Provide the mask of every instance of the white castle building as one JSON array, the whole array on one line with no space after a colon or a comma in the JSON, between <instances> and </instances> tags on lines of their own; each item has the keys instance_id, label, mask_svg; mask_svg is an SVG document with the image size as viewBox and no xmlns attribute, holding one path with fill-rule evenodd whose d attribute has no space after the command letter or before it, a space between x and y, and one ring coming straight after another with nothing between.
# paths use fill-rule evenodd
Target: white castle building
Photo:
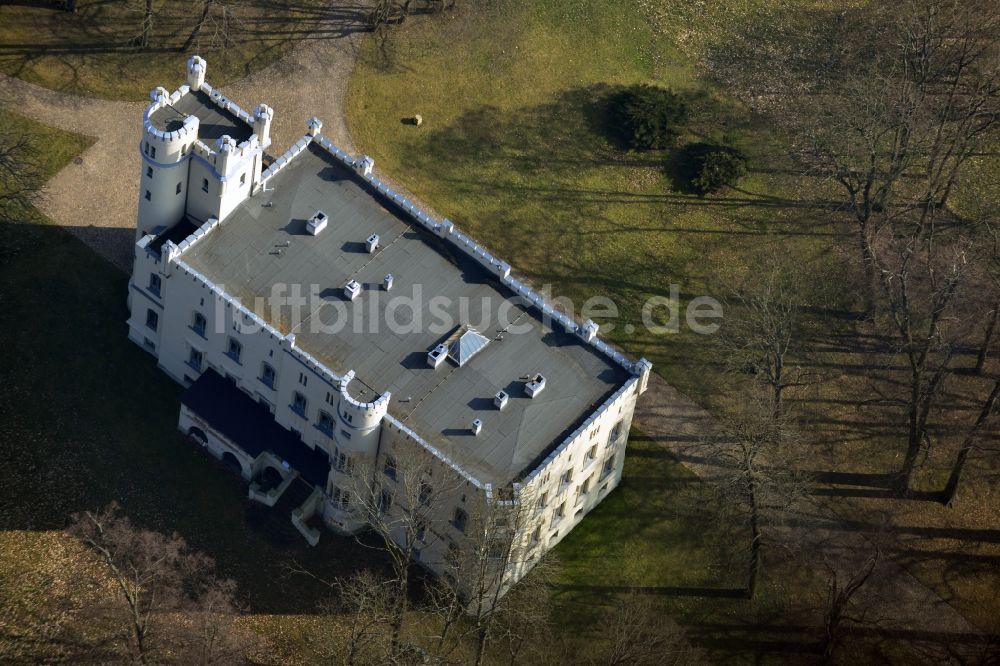
<instances>
[{"instance_id":1,"label":"white castle building","mask_svg":"<svg viewBox=\"0 0 1000 666\"><path fill-rule=\"evenodd\" d=\"M321 134L322 123L313 117L304 136L273 162L267 155L273 110L261 103L250 114L205 81L206 61L196 56L187 61L187 83L172 93L157 87L145 112L134 267L129 286L129 338L156 357L160 368L187 388L180 405L179 429L239 471L250 484L249 497L273 506L295 486L300 489L291 520L312 545L320 538L319 525L350 535L366 528L366 516L351 502L359 469L372 470L370 483L392 487L404 452L420 451L440 472L428 468L426 485L450 489L438 512L440 520L420 529L413 557L437 573L467 527L468 507L500 502L526 509L506 565L513 580L560 540L618 484L636 399L645 389L652 364L631 361L599 339L594 322L577 323L512 276L510 268L446 220L432 218L372 174L373 160L348 156Z\"/></svg>"}]
</instances>

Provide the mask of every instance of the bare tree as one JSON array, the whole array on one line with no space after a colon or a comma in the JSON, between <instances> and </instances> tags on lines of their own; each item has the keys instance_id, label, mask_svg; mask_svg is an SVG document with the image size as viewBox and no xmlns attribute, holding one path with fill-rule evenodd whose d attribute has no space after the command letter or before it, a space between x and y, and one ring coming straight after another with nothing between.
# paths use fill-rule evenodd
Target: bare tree
<instances>
[{"instance_id":1,"label":"bare tree","mask_svg":"<svg viewBox=\"0 0 1000 666\"><path fill-rule=\"evenodd\" d=\"M149 47L152 36L155 12L154 7L154 0L144 0L144 7L142 17L140 33L138 37L138 44L141 48L145 49Z\"/></svg>"},{"instance_id":2,"label":"bare tree","mask_svg":"<svg viewBox=\"0 0 1000 666\"><path fill-rule=\"evenodd\" d=\"M696 664L702 662L703 658L687 641L683 629L658 609L649 598L632 591L617 600L613 606L605 612L601 622L607 641L598 652L587 660L592 664L605 664L609 666L663 666Z\"/></svg>"},{"instance_id":3,"label":"bare tree","mask_svg":"<svg viewBox=\"0 0 1000 666\"><path fill-rule=\"evenodd\" d=\"M992 390L984 401L980 412L976 420L967 433L960 448L945 487L942 493L942 503L948 506L953 506L957 498L957 494L963 471L970 455L976 449L982 429L995 417L998 410L998 400L1000 400L1000 378L994 384Z\"/></svg>"},{"instance_id":4,"label":"bare tree","mask_svg":"<svg viewBox=\"0 0 1000 666\"><path fill-rule=\"evenodd\" d=\"M40 185L40 177L41 165L38 157L40 153L29 133L8 127L0 127L0 222L16 222L23 219L23 212L32 202Z\"/></svg>"},{"instance_id":5,"label":"bare tree","mask_svg":"<svg viewBox=\"0 0 1000 666\"><path fill-rule=\"evenodd\" d=\"M945 207L963 167L1000 120L1000 106L996 94L1000 86L1000 68L997 61L999 13L991 3L935 0L877 4L873 15L864 15L869 25L883 35L887 48L875 50L865 68L857 58L852 61L858 71L843 84L834 81L828 95L822 95L825 122L813 126L813 158L829 171L846 195L845 203L856 219L862 256L874 302L875 279L879 269L875 262L875 241L884 225L895 225L898 212L918 211L921 226L934 210ZM867 44L858 48L868 53Z\"/></svg>"},{"instance_id":6,"label":"bare tree","mask_svg":"<svg viewBox=\"0 0 1000 666\"><path fill-rule=\"evenodd\" d=\"M801 292L798 275L782 256L772 253L757 258L739 279L728 286L727 317L716 340L720 344L725 362L732 371L748 374L771 390L771 402L777 417L782 413L785 390L808 385L812 379L800 366L789 364L789 359L801 341Z\"/></svg>"},{"instance_id":7,"label":"bare tree","mask_svg":"<svg viewBox=\"0 0 1000 666\"><path fill-rule=\"evenodd\" d=\"M706 444L711 447L720 467L730 473L722 489L727 509L731 507L745 516L750 532L750 548L746 596L751 599L755 597L763 562L761 553L768 515L786 510L804 494L806 478L796 467L798 436L787 412L781 414L775 409L770 395L750 390L741 394L722 418L719 434Z\"/></svg>"},{"instance_id":8,"label":"bare tree","mask_svg":"<svg viewBox=\"0 0 1000 666\"><path fill-rule=\"evenodd\" d=\"M92 606L93 615L86 619L108 622L115 627L122 658L145 664L174 662L205 664L232 663L241 655L244 644L233 628L232 622L236 611L235 586L231 581L221 581L214 576L211 559L188 548L183 539L175 534L170 536L134 527L115 503L100 512L76 514L69 532L96 554L102 565L101 569L108 582L106 604Z\"/></svg>"},{"instance_id":9,"label":"bare tree","mask_svg":"<svg viewBox=\"0 0 1000 666\"><path fill-rule=\"evenodd\" d=\"M208 46L212 48L228 48L236 37L243 29L243 22L240 12L240 4L231 0L195 0L196 10L194 14L197 19L180 51L186 52L200 42L203 37L207 37Z\"/></svg>"},{"instance_id":10,"label":"bare tree","mask_svg":"<svg viewBox=\"0 0 1000 666\"><path fill-rule=\"evenodd\" d=\"M451 502L461 483L459 479L442 471L441 465L422 449L401 444L376 463L353 465L350 479L355 512L365 519L380 541L379 548L387 554L393 571L392 607L389 624L390 640L389 655L398 655L402 648L401 641L409 604L410 568L419 551L434 546L443 531L442 527L447 521L446 503Z\"/></svg>"},{"instance_id":11,"label":"bare tree","mask_svg":"<svg viewBox=\"0 0 1000 666\"><path fill-rule=\"evenodd\" d=\"M853 611L855 607L855 597L868 581L874 572L881 558L881 553L877 548L863 565L845 581L841 582L835 569L830 576L826 607L824 613L824 635L820 645L820 651L826 661L832 660L835 651L843 638L843 628L846 623L864 624L864 614L855 615Z\"/></svg>"}]
</instances>

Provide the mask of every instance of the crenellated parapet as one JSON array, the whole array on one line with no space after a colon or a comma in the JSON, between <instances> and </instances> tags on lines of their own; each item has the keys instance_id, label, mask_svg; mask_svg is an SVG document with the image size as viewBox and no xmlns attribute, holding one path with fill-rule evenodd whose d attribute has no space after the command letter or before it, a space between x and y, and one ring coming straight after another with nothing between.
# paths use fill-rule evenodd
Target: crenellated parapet
<instances>
[{"instance_id":1,"label":"crenellated parapet","mask_svg":"<svg viewBox=\"0 0 1000 666\"><path fill-rule=\"evenodd\" d=\"M593 321L579 323L547 302L543 295L524 282L518 280L511 275L511 265L491 253L469 236L457 229L453 222L447 219L436 221L414 203L376 176L370 168L364 168L362 159L352 157L338 147L317 131L316 136L307 136L337 160L354 171L388 202L417 224L446 241L473 259L543 316L614 362L630 372L639 375L651 363L643 358L645 365L640 366L599 338L597 326ZM317 122L320 129L323 124L314 117L310 122L310 129ZM295 154L287 156L289 161Z\"/></svg>"}]
</instances>

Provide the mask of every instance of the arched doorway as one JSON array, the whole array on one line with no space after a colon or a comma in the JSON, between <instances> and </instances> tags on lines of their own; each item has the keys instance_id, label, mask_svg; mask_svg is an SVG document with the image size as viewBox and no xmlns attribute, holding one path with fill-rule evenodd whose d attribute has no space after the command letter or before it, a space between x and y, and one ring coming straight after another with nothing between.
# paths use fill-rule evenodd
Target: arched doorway
<instances>
[{"instance_id":1,"label":"arched doorway","mask_svg":"<svg viewBox=\"0 0 1000 666\"><path fill-rule=\"evenodd\" d=\"M208 442L207 436L204 431L197 427L192 427L187 431L188 436L202 446L206 446Z\"/></svg>"},{"instance_id":2,"label":"arched doorway","mask_svg":"<svg viewBox=\"0 0 1000 666\"><path fill-rule=\"evenodd\" d=\"M232 453L227 451L223 453L221 460L224 467L242 476L243 468L237 457Z\"/></svg>"}]
</instances>

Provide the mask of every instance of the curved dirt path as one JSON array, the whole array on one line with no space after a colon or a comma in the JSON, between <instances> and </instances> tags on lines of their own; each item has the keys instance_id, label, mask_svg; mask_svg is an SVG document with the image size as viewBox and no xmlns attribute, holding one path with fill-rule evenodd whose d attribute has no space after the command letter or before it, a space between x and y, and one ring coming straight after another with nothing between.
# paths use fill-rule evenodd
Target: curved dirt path
<instances>
[{"instance_id":1,"label":"curved dirt path","mask_svg":"<svg viewBox=\"0 0 1000 666\"><path fill-rule=\"evenodd\" d=\"M66 228L124 271L131 270L140 163L138 152L144 103L101 100L60 93L0 74L0 104L42 123L96 138L93 145L49 180L37 205L53 221ZM272 154L280 154L306 131L305 122L315 114L324 121L323 133L347 151L354 151L344 112L348 80L354 68L368 0L358 0L350 4L331 7L326 17L316 25L316 31L271 66L222 88L243 107L251 109L262 101L276 109L272 129ZM184 57L179 55L177 79L162 84L172 91L184 81ZM212 81L212 63L209 55L207 80Z\"/></svg>"}]
</instances>

